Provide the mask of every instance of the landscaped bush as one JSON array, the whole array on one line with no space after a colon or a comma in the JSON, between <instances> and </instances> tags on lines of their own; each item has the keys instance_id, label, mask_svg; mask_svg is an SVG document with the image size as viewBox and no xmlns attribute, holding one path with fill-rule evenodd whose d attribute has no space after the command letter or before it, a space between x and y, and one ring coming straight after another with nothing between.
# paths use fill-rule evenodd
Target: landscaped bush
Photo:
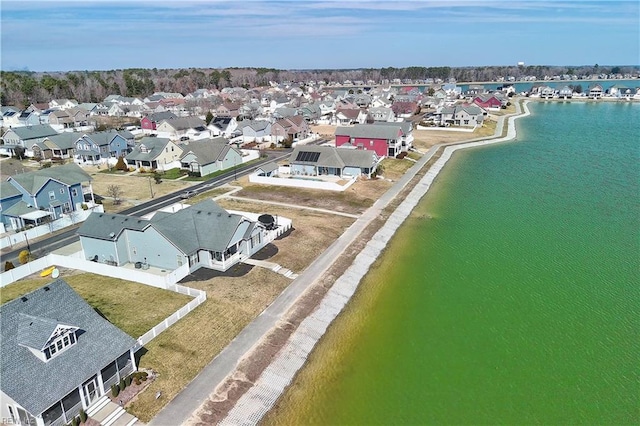
<instances>
[{"instance_id":1,"label":"landscaped bush","mask_svg":"<svg viewBox=\"0 0 640 426\"><path fill-rule=\"evenodd\" d=\"M121 378L119 385L120 391L122 391L126 388L126 384L124 378Z\"/></svg>"},{"instance_id":2,"label":"landscaped bush","mask_svg":"<svg viewBox=\"0 0 640 426\"><path fill-rule=\"evenodd\" d=\"M79 419L76 417L75 416L72 420L71 425L74 426L79 426Z\"/></svg>"},{"instance_id":3,"label":"landscaped bush","mask_svg":"<svg viewBox=\"0 0 640 426\"><path fill-rule=\"evenodd\" d=\"M85 423L88 417L84 409L81 409L79 413L79 415L81 423Z\"/></svg>"},{"instance_id":4,"label":"landscaped bush","mask_svg":"<svg viewBox=\"0 0 640 426\"><path fill-rule=\"evenodd\" d=\"M126 376L125 382L126 386L130 386L132 381L132 377L130 374L127 378Z\"/></svg>"},{"instance_id":5,"label":"landscaped bush","mask_svg":"<svg viewBox=\"0 0 640 426\"><path fill-rule=\"evenodd\" d=\"M128 170L123 156L120 156L115 166L116 169L122 171L126 171Z\"/></svg>"},{"instance_id":6,"label":"landscaped bush","mask_svg":"<svg viewBox=\"0 0 640 426\"><path fill-rule=\"evenodd\" d=\"M82 203L81 206L82 210L87 210L88 208L87 204L86 203Z\"/></svg>"},{"instance_id":7,"label":"landscaped bush","mask_svg":"<svg viewBox=\"0 0 640 426\"><path fill-rule=\"evenodd\" d=\"M19 261L21 264L25 264L29 262L30 258L30 252L27 250L22 250L19 254L19 258L18 256Z\"/></svg>"},{"instance_id":8,"label":"landscaped bush","mask_svg":"<svg viewBox=\"0 0 640 426\"><path fill-rule=\"evenodd\" d=\"M15 268L14 264L10 261L7 261L5 262L4 271L8 271Z\"/></svg>"},{"instance_id":9,"label":"landscaped bush","mask_svg":"<svg viewBox=\"0 0 640 426\"><path fill-rule=\"evenodd\" d=\"M114 384L111 387L111 391L112 395L114 398L117 397L120 391L120 389L118 385Z\"/></svg>"}]
</instances>

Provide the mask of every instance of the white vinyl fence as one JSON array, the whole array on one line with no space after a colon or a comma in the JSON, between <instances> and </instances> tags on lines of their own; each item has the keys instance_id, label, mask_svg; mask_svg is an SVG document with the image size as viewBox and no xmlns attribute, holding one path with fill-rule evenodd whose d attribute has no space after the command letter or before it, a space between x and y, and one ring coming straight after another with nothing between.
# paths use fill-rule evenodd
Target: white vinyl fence
<instances>
[{"instance_id":1,"label":"white vinyl fence","mask_svg":"<svg viewBox=\"0 0 640 426\"><path fill-rule=\"evenodd\" d=\"M85 260L80 258L54 254L50 254L0 274L0 288L10 284L29 275L35 274L52 266L57 266L80 270L106 276L137 282L142 284L164 289L195 298L158 324L142 336L138 338L134 350L137 351L154 338L205 301L207 297L205 291L191 288L176 283L189 274L189 265L186 264L165 275L157 275L137 270L128 269Z\"/></svg>"}]
</instances>

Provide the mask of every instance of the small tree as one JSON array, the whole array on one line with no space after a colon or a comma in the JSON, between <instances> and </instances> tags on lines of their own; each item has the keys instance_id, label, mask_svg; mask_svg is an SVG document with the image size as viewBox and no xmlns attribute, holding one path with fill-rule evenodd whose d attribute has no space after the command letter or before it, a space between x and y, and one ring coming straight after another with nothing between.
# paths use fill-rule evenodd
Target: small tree
<instances>
[{"instance_id":1,"label":"small tree","mask_svg":"<svg viewBox=\"0 0 640 426\"><path fill-rule=\"evenodd\" d=\"M125 171L129 170L128 169L123 156L120 156L115 166L116 170Z\"/></svg>"},{"instance_id":2,"label":"small tree","mask_svg":"<svg viewBox=\"0 0 640 426\"><path fill-rule=\"evenodd\" d=\"M21 146L16 146L14 149L14 154L17 159L22 160L25 158L25 148Z\"/></svg>"},{"instance_id":3,"label":"small tree","mask_svg":"<svg viewBox=\"0 0 640 426\"><path fill-rule=\"evenodd\" d=\"M214 117L211 111L208 111L205 118L206 124L209 125L213 119Z\"/></svg>"},{"instance_id":4,"label":"small tree","mask_svg":"<svg viewBox=\"0 0 640 426\"><path fill-rule=\"evenodd\" d=\"M19 261L21 264L25 264L29 262L30 260L30 252L27 250L22 250L19 254Z\"/></svg>"},{"instance_id":5,"label":"small tree","mask_svg":"<svg viewBox=\"0 0 640 426\"><path fill-rule=\"evenodd\" d=\"M120 186L116 185L109 185L106 192L109 197L113 198L114 202L114 205L118 205L121 203L120 196L121 198L123 192Z\"/></svg>"},{"instance_id":6,"label":"small tree","mask_svg":"<svg viewBox=\"0 0 640 426\"><path fill-rule=\"evenodd\" d=\"M4 271L8 271L15 268L14 264L12 262L8 261L5 262Z\"/></svg>"},{"instance_id":7,"label":"small tree","mask_svg":"<svg viewBox=\"0 0 640 426\"><path fill-rule=\"evenodd\" d=\"M160 184L162 181L162 175L157 171L155 171L153 175L153 177L155 181L156 184Z\"/></svg>"}]
</instances>

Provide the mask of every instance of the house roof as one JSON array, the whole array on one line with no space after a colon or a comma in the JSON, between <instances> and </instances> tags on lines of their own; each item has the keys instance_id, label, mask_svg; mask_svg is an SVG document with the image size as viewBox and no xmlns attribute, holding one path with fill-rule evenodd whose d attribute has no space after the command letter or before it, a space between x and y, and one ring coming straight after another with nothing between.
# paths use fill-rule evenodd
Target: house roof
<instances>
[{"instance_id":1,"label":"house roof","mask_svg":"<svg viewBox=\"0 0 640 426\"><path fill-rule=\"evenodd\" d=\"M161 120L171 127L176 130L182 130L193 129L201 127L206 127L206 123L201 119L197 117L183 117L179 118Z\"/></svg>"},{"instance_id":2,"label":"house roof","mask_svg":"<svg viewBox=\"0 0 640 426\"><path fill-rule=\"evenodd\" d=\"M62 165L33 171L15 175L9 178L14 181L31 194L35 194L48 180L53 179L63 183L69 186L92 180L91 176L84 171L75 162Z\"/></svg>"},{"instance_id":3,"label":"house roof","mask_svg":"<svg viewBox=\"0 0 640 426\"><path fill-rule=\"evenodd\" d=\"M335 134L337 136L341 136L345 135L350 137L361 138L368 138L392 140L398 139L401 135L401 127L396 123L388 123L392 125L385 125L381 123L377 123L375 124L363 124L349 127L341 126L337 127Z\"/></svg>"},{"instance_id":4,"label":"house roof","mask_svg":"<svg viewBox=\"0 0 640 426\"><path fill-rule=\"evenodd\" d=\"M163 112L158 112L147 115L147 117L150 121L158 123L163 120L172 119L178 118L177 117L173 112L169 111L161 111Z\"/></svg>"},{"instance_id":5,"label":"house roof","mask_svg":"<svg viewBox=\"0 0 640 426\"><path fill-rule=\"evenodd\" d=\"M126 156L126 160L149 161L155 160L163 151L170 141L168 138L145 137L134 147L133 151ZM142 151L144 146L147 151Z\"/></svg>"},{"instance_id":6,"label":"house roof","mask_svg":"<svg viewBox=\"0 0 640 426\"><path fill-rule=\"evenodd\" d=\"M29 140L33 139L42 138L58 134L51 126L46 124L41 125L27 126L22 127L18 127L8 130L13 132L22 140Z\"/></svg>"},{"instance_id":7,"label":"house roof","mask_svg":"<svg viewBox=\"0 0 640 426\"><path fill-rule=\"evenodd\" d=\"M108 145L112 140L118 136L120 136L127 140L127 137L120 134L125 132L124 131L120 132L115 130L106 130L108 131L94 132L96 133L85 134L81 139L88 139L94 142L98 146Z\"/></svg>"},{"instance_id":8,"label":"house roof","mask_svg":"<svg viewBox=\"0 0 640 426\"><path fill-rule=\"evenodd\" d=\"M56 320L29 315L24 313L19 313L17 341L21 345L39 350L43 350L60 323Z\"/></svg>"},{"instance_id":9,"label":"house roof","mask_svg":"<svg viewBox=\"0 0 640 426\"><path fill-rule=\"evenodd\" d=\"M0 182L0 199L5 199L13 197L19 195L21 195L21 192L9 182L5 181L4 182Z\"/></svg>"},{"instance_id":10,"label":"house roof","mask_svg":"<svg viewBox=\"0 0 640 426\"><path fill-rule=\"evenodd\" d=\"M278 170L279 166L274 162L268 162L258 167L258 170L260 170L266 173L272 172L273 171Z\"/></svg>"},{"instance_id":11,"label":"house roof","mask_svg":"<svg viewBox=\"0 0 640 426\"><path fill-rule=\"evenodd\" d=\"M241 215L229 213L212 200L206 200L197 204L181 210L170 215L165 215L151 219L154 228L163 235L184 253L188 255L197 252L199 249L224 252L227 248L238 228L242 222L251 223Z\"/></svg>"},{"instance_id":12,"label":"house roof","mask_svg":"<svg viewBox=\"0 0 640 426\"><path fill-rule=\"evenodd\" d=\"M269 125L270 124L268 121L262 120L245 120L238 123L238 128L240 129L244 129L245 127L249 127L255 131L257 131L256 132L265 130Z\"/></svg>"},{"instance_id":13,"label":"house roof","mask_svg":"<svg viewBox=\"0 0 640 426\"><path fill-rule=\"evenodd\" d=\"M223 159L227 152L232 149L235 150L235 148L229 146L225 137L218 137L211 139L205 139L194 141L190 141L183 149L183 153L181 160L191 153L197 158L197 162L202 166L213 163L221 159Z\"/></svg>"},{"instance_id":14,"label":"house roof","mask_svg":"<svg viewBox=\"0 0 640 426\"><path fill-rule=\"evenodd\" d=\"M135 340L103 318L64 281L59 279L45 286L1 306L0 373L2 380L0 385L3 392L32 414L37 416L103 368L134 346ZM83 332L77 336L77 342L62 353L46 362L39 359L24 346L20 345L20 339L32 338L41 341L45 331L54 324L68 324L78 328ZM30 317L39 319L33 324L36 328L31 338L25 328L29 325L27 321Z\"/></svg>"},{"instance_id":15,"label":"house roof","mask_svg":"<svg viewBox=\"0 0 640 426\"><path fill-rule=\"evenodd\" d=\"M362 150L342 148L337 148L329 146L303 146L295 148L291 155L291 164L303 164L337 168L341 169L348 166L363 168L372 168L377 162L377 157L374 152L366 150ZM309 155L305 153L315 153L318 155Z\"/></svg>"},{"instance_id":16,"label":"house roof","mask_svg":"<svg viewBox=\"0 0 640 426\"><path fill-rule=\"evenodd\" d=\"M45 147L53 149L53 148L68 149L74 148L75 143L79 138L78 133L72 132L65 132L48 137L44 139L43 143Z\"/></svg>"},{"instance_id":17,"label":"house roof","mask_svg":"<svg viewBox=\"0 0 640 426\"><path fill-rule=\"evenodd\" d=\"M137 231L141 231L151 224L148 220L126 215L92 212L82 224L77 232L79 236L105 240L115 241L124 229L128 229ZM87 254L92 255L92 253Z\"/></svg>"}]
</instances>

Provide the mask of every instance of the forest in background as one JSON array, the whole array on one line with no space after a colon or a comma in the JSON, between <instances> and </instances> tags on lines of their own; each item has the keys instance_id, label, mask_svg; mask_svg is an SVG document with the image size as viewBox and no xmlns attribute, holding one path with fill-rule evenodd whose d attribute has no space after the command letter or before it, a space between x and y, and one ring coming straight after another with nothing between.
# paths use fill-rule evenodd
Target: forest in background
<instances>
[{"instance_id":1,"label":"forest in background","mask_svg":"<svg viewBox=\"0 0 640 426\"><path fill-rule=\"evenodd\" d=\"M347 80L355 81L410 80L440 79L445 81L452 78L459 82L495 81L511 76L518 80L524 77L535 77L542 80L545 76L576 75L580 77L615 74L638 74L640 67L636 66L595 66L521 66L445 67L366 68L351 70L280 70L269 68L229 68L225 69L203 68L173 69L123 69L104 71L38 72L20 71L0 71L0 104L26 107L32 103L47 102L53 99L68 98L83 102L99 102L112 94L143 98L155 92L176 92L187 94L199 89L208 89L240 86L245 88L267 86L272 82L291 82L304 84L311 81L340 82Z\"/></svg>"}]
</instances>

